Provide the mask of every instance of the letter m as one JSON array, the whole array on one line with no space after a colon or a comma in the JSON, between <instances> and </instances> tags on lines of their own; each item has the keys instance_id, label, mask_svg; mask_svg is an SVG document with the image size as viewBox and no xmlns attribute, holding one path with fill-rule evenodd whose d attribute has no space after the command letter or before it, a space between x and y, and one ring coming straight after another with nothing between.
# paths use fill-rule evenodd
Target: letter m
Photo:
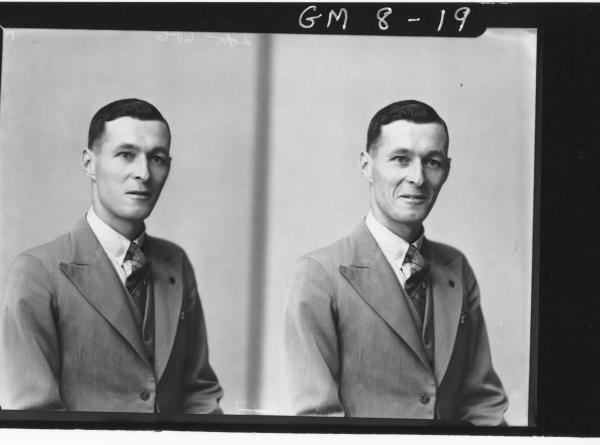
<instances>
[{"instance_id":1,"label":"letter m","mask_svg":"<svg viewBox=\"0 0 600 445\"><path fill-rule=\"evenodd\" d=\"M332 9L329 13L328 17L327 28L329 28L333 17L337 21L339 21L342 17L343 15L344 19L342 26L342 29L345 30L346 28L348 17L348 13L346 9L347 8L340 8L339 12L336 15L336 12Z\"/></svg>"}]
</instances>

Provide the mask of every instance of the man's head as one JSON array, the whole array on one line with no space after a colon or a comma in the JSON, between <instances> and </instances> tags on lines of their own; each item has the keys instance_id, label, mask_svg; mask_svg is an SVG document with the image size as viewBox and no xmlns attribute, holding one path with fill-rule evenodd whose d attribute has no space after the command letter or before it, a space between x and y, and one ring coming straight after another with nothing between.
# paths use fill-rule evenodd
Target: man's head
<instances>
[{"instance_id":1,"label":"man's head","mask_svg":"<svg viewBox=\"0 0 600 445\"><path fill-rule=\"evenodd\" d=\"M371 120L368 130L366 150L361 153L361 168L363 175L371 185L371 209L375 217L389 229L409 242L414 241L422 232L422 223L429 213L435 203L437 196L449 173L450 163L448 155L449 136L445 122L429 105L413 100L406 100L391 104L378 111Z\"/></svg>"},{"instance_id":2,"label":"man's head","mask_svg":"<svg viewBox=\"0 0 600 445\"><path fill-rule=\"evenodd\" d=\"M111 103L101 108L91 120L88 136L88 147L82 151L82 164L87 174L92 179L92 203L94 210L103 221L122 234L130 238L138 235L144 221L150 214L159 197L170 170L170 132L168 124L159 111L150 103L137 99L123 99Z\"/></svg>"}]
</instances>

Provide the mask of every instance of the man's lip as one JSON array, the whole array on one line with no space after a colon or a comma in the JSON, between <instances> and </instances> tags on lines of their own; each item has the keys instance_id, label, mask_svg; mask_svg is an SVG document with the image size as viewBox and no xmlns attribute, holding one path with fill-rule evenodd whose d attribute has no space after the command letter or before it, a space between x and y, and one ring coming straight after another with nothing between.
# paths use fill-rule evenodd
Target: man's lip
<instances>
[{"instance_id":1,"label":"man's lip","mask_svg":"<svg viewBox=\"0 0 600 445\"><path fill-rule=\"evenodd\" d=\"M419 200L423 200L427 198L426 195L416 194L403 194L399 196L402 198L403 198Z\"/></svg>"},{"instance_id":2,"label":"man's lip","mask_svg":"<svg viewBox=\"0 0 600 445\"><path fill-rule=\"evenodd\" d=\"M126 194L138 196L150 196L153 194L149 191L127 191Z\"/></svg>"}]
</instances>

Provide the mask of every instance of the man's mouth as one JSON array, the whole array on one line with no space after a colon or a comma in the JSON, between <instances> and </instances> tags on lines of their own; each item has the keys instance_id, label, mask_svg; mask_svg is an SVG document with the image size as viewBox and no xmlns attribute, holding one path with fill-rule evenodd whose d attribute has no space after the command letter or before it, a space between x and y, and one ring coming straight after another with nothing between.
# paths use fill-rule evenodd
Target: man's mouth
<instances>
[{"instance_id":1,"label":"man's mouth","mask_svg":"<svg viewBox=\"0 0 600 445\"><path fill-rule=\"evenodd\" d=\"M132 190L134 191L130 191L126 192L126 195L136 199L148 199L152 197L152 193L150 191L142 190Z\"/></svg>"},{"instance_id":2,"label":"man's mouth","mask_svg":"<svg viewBox=\"0 0 600 445\"><path fill-rule=\"evenodd\" d=\"M403 194L399 197L413 203L421 203L426 201L427 197L426 195L422 194Z\"/></svg>"},{"instance_id":3,"label":"man's mouth","mask_svg":"<svg viewBox=\"0 0 600 445\"><path fill-rule=\"evenodd\" d=\"M405 194L400 195L401 198L414 200L417 201L423 201L421 200L427 199L427 196L419 194L407 193L403 193Z\"/></svg>"}]
</instances>

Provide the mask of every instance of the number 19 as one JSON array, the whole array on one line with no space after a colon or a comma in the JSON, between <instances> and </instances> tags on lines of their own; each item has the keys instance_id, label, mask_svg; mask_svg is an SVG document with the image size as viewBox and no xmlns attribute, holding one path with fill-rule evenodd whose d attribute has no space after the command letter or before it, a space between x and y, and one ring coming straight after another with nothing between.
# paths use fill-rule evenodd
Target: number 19
<instances>
[{"instance_id":1,"label":"number 19","mask_svg":"<svg viewBox=\"0 0 600 445\"><path fill-rule=\"evenodd\" d=\"M454 19L460 23L458 31L461 32L465 24L467 18L470 13L470 8L466 7L461 7L456 10L454 14ZM437 30L439 32L443 26L445 15L445 10L442 8L441 12L439 24Z\"/></svg>"}]
</instances>

